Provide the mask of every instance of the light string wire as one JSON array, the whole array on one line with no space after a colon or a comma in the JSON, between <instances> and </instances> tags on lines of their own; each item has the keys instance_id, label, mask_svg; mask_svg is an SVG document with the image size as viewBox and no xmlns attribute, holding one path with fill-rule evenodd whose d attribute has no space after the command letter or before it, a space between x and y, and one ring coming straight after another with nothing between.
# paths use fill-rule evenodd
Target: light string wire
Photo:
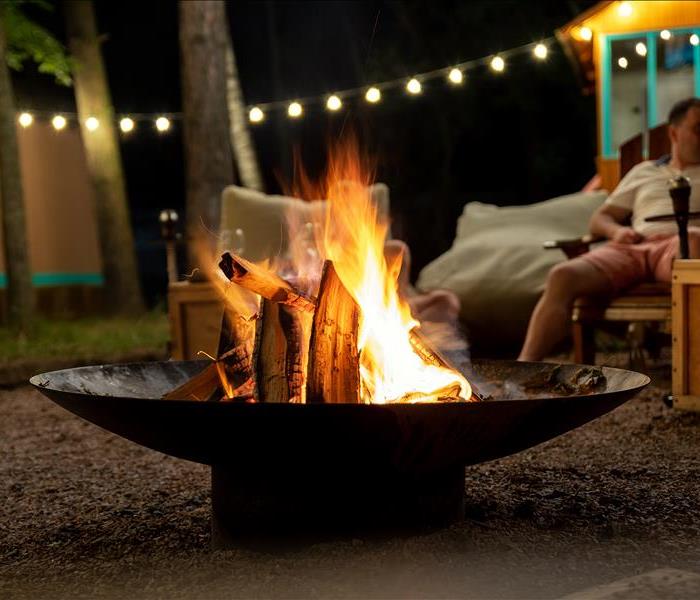
<instances>
[{"instance_id":1,"label":"light string wire","mask_svg":"<svg viewBox=\"0 0 700 600\"><path fill-rule=\"evenodd\" d=\"M303 107L326 104L330 96L336 96L341 101L365 96L369 89L376 88L380 93L400 88L406 88L409 81L416 80L421 84L417 91L422 92L422 84L440 78L447 78L453 70L457 70L463 75L479 67L493 67L492 61L499 56L502 60L530 52L540 61L544 60L556 39L554 35L537 41L521 45L507 50L420 73L347 89L283 100L276 100L250 104L245 107L250 116L252 111L259 111L262 121L266 113L280 109L289 110L290 104L297 103ZM135 123L167 119L168 125L160 132L169 130L170 122L182 119L183 112L136 112L124 113L115 111L115 118L118 123L125 119L130 119ZM17 113L21 116L27 114L40 118L52 118L59 116L71 121L76 121L78 116L75 111L59 111L37 110L26 108ZM544 56L538 55L535 49L545 47ZM454 85L463 83L461 79ZM493 70L503 71L503 68Z\"/></svg>"}]
</instances>

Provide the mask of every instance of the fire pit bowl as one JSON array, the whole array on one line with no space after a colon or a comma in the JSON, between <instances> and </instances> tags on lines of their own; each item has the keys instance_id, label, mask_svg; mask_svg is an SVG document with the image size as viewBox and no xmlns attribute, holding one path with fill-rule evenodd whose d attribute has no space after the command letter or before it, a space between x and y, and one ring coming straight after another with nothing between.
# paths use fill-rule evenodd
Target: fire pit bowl
<instances>
[{"instance_id":1,"label":"fire pit bowl","mask_svg":"<svg viewBox=\"0 0 700 600\"><path fill-rule=\"evenodd\" d=\"M107 430L160 452L212 466L212 499L214 543L222 547L246 534L282 533L291 529L305 531L355 529L375 525L444 524L462 517L465 466L515 453L564 433L615 408L643 389L651 381L643 374L612 368L601 367L605 380L593 394L561 396L550 390L511 399L514 391L556 366L543 363L477 361L473 364L474 376L502 391L486 402L370 405L358 404L299 404L178 401L161 399L162 395L186 381L207 365L206 361L138 363L75 368L35 375L30 381L36 388L62 407ZM585 367L560 364L556 371L566 377Z\"/></svg>"}]
</instances>

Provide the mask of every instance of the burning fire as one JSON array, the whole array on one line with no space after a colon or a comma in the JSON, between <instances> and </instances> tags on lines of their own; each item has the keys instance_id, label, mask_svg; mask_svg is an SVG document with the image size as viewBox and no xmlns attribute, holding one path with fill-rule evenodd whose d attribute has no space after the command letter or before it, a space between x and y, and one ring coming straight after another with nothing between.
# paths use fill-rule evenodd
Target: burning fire
<instances>
[{"instance_id":1,"label":"burning fire","mask_svg":"<svg viewBox=\"0 0 700 600\"><path fill-rule=\"evenodd\" d=\"M406 301L399 296L398 276L401 269L401 255L388 262L385 257L384 246L389 226L370 197L369 187L371 183L368 169L363 168L356 143L351 142L331 152L324 186L319 195L329 200L323 227L316 227L323 233L318 242L320 256L331 260L341 281L360 307L358 347L360 353L361 397L365 403L385 403L393 401L435 401L440 396L459 396L469 400L471 392L468 382L457 372L427 363L416 353L411 342L411 331L420 325L413 317Z\"/></svg>"},{"instance_id":2,"label":"burning fire","mask_svg":"<svg viewBox=\"0 0 700 600\"><path fill-rule=\"evenodd\" d=\"M302 173L294 191L297 197L328 198L324 217L313 223L300 223L289 220L290 246L288 259L271 266L276 271L310 295L317 291L324 260L331 260L340 281L359 306L358 350L360 358L360 398L363 403L412 402L430 402L449 397L471 398L471 386L457 371L427 362L415 351L415 330L421 325L412 317L409 305L400 295L398 281L402 257L385 258L384 247L389 227L370 196L370 170L363 166L356 142L350 141L332 151L325 179L320 185L313 185ZM230 294L230 285L225 285L223 294L231 305L241 303L242 298ZM302 320L307 337L311 319L307 318ZM224 368L218 372L225 378Z\"/></svg>"}]
</instances>

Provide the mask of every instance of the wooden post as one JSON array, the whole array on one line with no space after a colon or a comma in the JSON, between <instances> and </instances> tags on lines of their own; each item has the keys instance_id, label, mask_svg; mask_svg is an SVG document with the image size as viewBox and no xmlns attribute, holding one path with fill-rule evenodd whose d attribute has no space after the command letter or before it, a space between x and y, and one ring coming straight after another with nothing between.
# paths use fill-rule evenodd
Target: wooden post
<instances>
[{"instance_id":1,"label":"wooden post","mask_svg":"<svg viewBox=\"0 0 700 600\"><path fill-rule=\"evenodd\" d=\"M672 385L673 407L679 409L700 412L700 259L679 260L674 260L672 279Z\"/></svg>"},{"instance_id":2,"label":"wooden post","mask_svg":"<svg viewBox=\"0 0 700 600\"><path fill-rule=\"evenodd\" d=\"M316 310L313 321L309 351L307 386L307 402L346 403L360 403L360 396L359 354L357 344L359 321L359 308L355 301L343 285L330 261L324 264Z\"/></svg>"}]
</instances>

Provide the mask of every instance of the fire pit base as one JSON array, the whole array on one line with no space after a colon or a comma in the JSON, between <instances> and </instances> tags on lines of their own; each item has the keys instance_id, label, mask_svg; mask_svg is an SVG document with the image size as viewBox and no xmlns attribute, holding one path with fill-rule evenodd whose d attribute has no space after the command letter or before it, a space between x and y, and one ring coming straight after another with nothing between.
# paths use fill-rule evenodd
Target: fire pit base
<instances>
[{"instance_id":1,"label":"fire pit base","mask_svg":"<svg viewBox=\"0 0 700 600\"><path fill-rule=\"evenodd\" d=\"M338 469L332 472L307 470L294 472L252 470L244 467L215 465L212 469L212 547L220 549L235 546L247 540L288 540L303 541L364 533L387 533L399 530L412 531L447 526L462 519L464 514L464 467L457 467L445 472L419 477L397 473L389 469L371 469L354 472Z\"/></svg>"}]
</instances>

